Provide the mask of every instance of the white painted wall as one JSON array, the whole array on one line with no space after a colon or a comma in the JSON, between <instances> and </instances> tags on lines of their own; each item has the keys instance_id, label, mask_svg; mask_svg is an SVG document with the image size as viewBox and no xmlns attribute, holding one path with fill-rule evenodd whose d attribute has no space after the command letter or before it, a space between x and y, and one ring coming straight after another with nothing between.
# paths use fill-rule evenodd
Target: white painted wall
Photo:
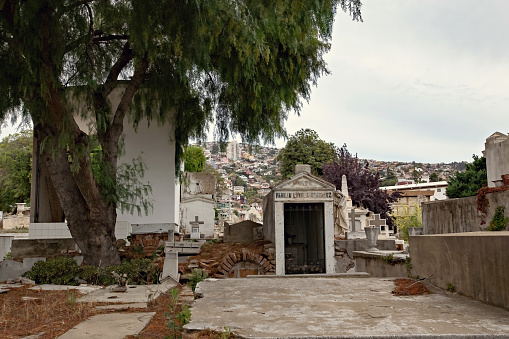
<instances>
[{"instance_id":1,"label":"white painted wall","mask_svg":"<svg viewBox=\"0 0 509 339\"><path fill-rule=\"evenodd\" d=\"M179 187L175 179L175 145L173 141L174 135L174 131L173 126L168 125L162 126L152 123L149 128L147 121L141 121L136 132L131 126L124 126L125 140L125 154L119 158L119 163L130 163L140 155L147 166L144 177L141 181L150 183L152 190L152 196L153 212L146 216L141 215L118 212L117 221L126 221L132 224L169 223L178 223L178 208L176 211L176 196L178 195Z\"/></svg>"},{"instance_id":2,"label":"white painted wall","mask_svg":"<svg viewBox=\"0 0 509 339\"><path fill-rule=\"evenodd\" d=\"M133 215L117 210L117 222L128 222L132 224L179 223L180 185L175 175L175 156L174 125L170 123L161 126L155 121L151 121L150 126L146 120L142 120L135 131L127 117L124 122L124 153L118 160L118 164L131 162L140 155L147 166L142 182L150 183L152 190L152 196L148 198L152 200L153 208L152 212L146 216L143 211L140 217L135 210ZM120 101L125 88L118 87L108 97L114 112ZM77 123L82 130L88 132L87 122L77 118Z\"/></svg>"},{"instance_id":3,"label":"white painted wall","mask_svg":"<svg viewBox=\"0 0 509 339\"><path fill-rule=\"evenodd\" d=\"M214 237L214 219L215 215L214 208L214 202L211 198L210 200L201 198L198 197L181 202L181 213L182 217L181 221L181 225L185 225L187 233L191 233L191 226L189 222L194 221L196 216L198 216L198 220L205 223L199 225L200 233L207 237Z\"/></svg>"}]
</instances>

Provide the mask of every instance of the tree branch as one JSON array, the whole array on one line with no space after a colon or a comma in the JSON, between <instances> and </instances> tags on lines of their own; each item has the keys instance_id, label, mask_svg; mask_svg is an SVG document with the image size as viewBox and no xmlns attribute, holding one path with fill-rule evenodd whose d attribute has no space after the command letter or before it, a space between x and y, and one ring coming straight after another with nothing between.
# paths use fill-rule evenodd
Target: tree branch
<instances>
[{"instance_id":1,"label":"tree branch","mask_svg":"<svg viewBox=\"0 0 509 339\"><path fill-rule=\"evenodd\" d=\"M118 59L112 67L108 75L103 87L104 89L103 93L105 98L109 95L116 85L119 75L123 68L130 62L133 57L133 54L128 40L124 45L122 53Z\"/></svg>"},{"instance_id":2,"label":"tree branch","mask_svg":"<svg viewBox=\"0 0 509 339\"><path fill-rule=\"evenodd\" d=\"M110 41L123 40L127 40L129 39L129 35L110 35L106 36L102 36L94 38L93 38L92 42L95 43L106 42Z\"/></svg>"}]
</instances>

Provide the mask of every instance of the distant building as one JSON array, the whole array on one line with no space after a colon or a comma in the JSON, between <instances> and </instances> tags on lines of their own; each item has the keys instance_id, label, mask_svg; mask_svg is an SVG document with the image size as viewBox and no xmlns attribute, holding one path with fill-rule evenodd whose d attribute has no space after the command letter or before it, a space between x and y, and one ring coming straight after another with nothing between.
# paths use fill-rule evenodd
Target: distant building
<instances>
[{"instance_id":1,"label":"distant building","mask_svg":"<svg viewBox=\"0 0 509 339\"><path fill-rule=\"evenodd\" d=\"M419 205L424 202L447 199L446 193L447 183L446 181L440 181L438 182L411 184L402 184L400 182L395 186L390 186L380 187L380 189L385 191L389 194L396 191L401 193L402 195L397 202L392 205L393 211L393 215L398 215L400 211L407 210L408 207Z\"/></svg>"},{"instance_id":2,"label":"distant building","mask_svg":"<svg viewBox=\"0 0 509 339\"><path fill-rule=\"evenodd\" d=\"M235 161L241 157L241 151L239 143L237 141L233 141L227 143L226 155L228 159L228 160L232 160Z\"/></svg>"}]
</instances>

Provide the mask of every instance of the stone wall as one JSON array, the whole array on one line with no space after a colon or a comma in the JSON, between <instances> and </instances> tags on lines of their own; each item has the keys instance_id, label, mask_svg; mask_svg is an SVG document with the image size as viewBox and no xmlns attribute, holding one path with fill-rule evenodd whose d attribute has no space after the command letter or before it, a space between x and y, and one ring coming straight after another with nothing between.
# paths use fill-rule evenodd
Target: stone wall
<instances>
[{"instance_id":1,"label":"stone wall","mask_svg":"<svg viewBox=\"0 0 509 339\"><path fill-rule=\"evenodd\" d=\"M449 286L453 286L458 293L509 310L509 272L507 264L509 260L509 231L501 232L479 232L435 235L423 235L410 237L410 250L412 262L412 276L427 277L432 284L445 289Z\"/></svg>"},{"instance_id":2,"label":"stone wall","mask_svg":"<svg viewBox=\"0 0 509 339\"><path fill-rule=\"evenodd\" d=\"M354 251L355 267L355 272L366 272L370 274L370 276L377 277L407 277L408 275L406 261L403 255L400 256L402 257L394 256L391 260L387 259L388 254L383 254Z\"/></svg>"},{"instance_id":3,"label":"stone wall","mask_svg":"<svg viewBox=\"0 0 509 339\"><path fill-rule=\"evenodd\" d=\"M509 211L509 191L488 194L487 197L489 203L488 212L486 219L486 224L481 225L482 220L477 211L476 196L471 197L422 203L423 234L440 234L451 233L474 232L482 230L488 226L493 217L496 207L501 205L505 206L506 216Z\"/></svg>"},{"instance_id":4,"label":"stone wall","mask_svg":"<svg viewBox=\"0 0 509 339\"><path fill-rule=\"evenodd\" d=\"M12 239L11 252L13 258L43 257L47 257L71 251L78 251L79 249L72 238L70 239Z\"/></svg>"},{"instance_id":5,"label":"stone wall","mask_svg":"<svg viewBox=\"0 0 509 339\"><path fill-rule=\"evenodd\" d=\"M335 246L341 249L345 249L350 257L353 257L353 251L363 251L367 249L367 239L349 239L347 240L335 240ZM396 249L395 239L377 239L377 249L385 251L395 251Z\"/></svg>"},{"instance_id":6,"label":"stone wall","mask_svg":"<svg viewBox=\"0 0 509 339\"><path fill-rule=\"evenodd\" d=\"M223 242L228 243L249 243L253 241L262 240L258 238L255 239L254 233L254 229L258 228L263 227L263 225L250 220L246 220L235 224L224 223L224 231Z\"/></svg>"}]
</instances>

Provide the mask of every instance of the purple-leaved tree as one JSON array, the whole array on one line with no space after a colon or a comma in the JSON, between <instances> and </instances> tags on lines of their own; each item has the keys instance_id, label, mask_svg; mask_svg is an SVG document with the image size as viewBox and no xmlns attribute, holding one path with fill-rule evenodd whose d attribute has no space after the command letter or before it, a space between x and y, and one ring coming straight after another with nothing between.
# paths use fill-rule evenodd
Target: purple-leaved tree
<instances>
[{"instance_id":1,"label":"purple-leaved tree","mask_svg":"<svg viewBox=\"0 0 509 339\"><path fill-rule=\"evenodd\" d=\"M336 158L331 162L322 165L324 179L335 185L337 189L341 189L341 181L342 175L346 175L348 186L348 191L354 205L358 206L362 205L375 213L379 213L381 217L386 219L389 226L393 226L394 224L390 214L392 210L390 204L397 201L401 193L394 192L390 196L387 192L380 190L379 185L380 178L378 173L370 171L367 162L363 163L358 159L357 155L353 156L347 149L346 144L336 150Z\"/></svg>"}]
</instances>

